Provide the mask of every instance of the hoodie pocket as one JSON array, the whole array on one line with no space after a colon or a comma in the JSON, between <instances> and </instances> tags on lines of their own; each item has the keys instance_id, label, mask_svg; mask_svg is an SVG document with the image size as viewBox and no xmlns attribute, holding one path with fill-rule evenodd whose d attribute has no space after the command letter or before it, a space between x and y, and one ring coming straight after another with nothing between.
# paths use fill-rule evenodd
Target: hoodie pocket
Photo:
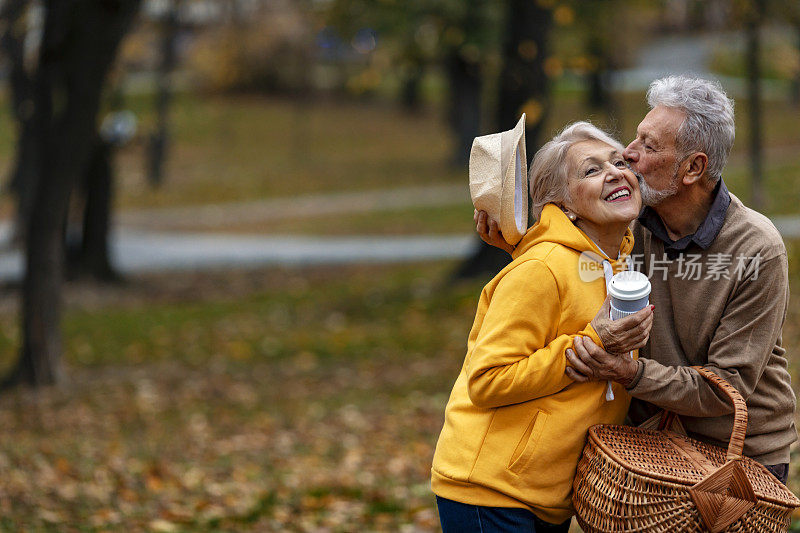
<instances>
[{"instance_id":1,"label":"hoodie pocket","mask_svg":"<svg viewBox=\"0 0 800 533\"><path fill-rule=\"evenodd\" d=\"M532 457L535 452L538 442L543 432L549 414L540 410L534 414L516 447L511 457L507 468L514 473L519 473L525 470Z\"/></svg>"}]
</instances>

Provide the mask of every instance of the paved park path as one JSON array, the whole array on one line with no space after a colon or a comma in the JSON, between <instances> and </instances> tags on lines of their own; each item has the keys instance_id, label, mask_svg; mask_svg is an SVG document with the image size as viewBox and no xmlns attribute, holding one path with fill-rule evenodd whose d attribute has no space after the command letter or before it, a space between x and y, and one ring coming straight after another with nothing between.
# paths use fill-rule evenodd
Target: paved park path
<instances>
[{"instance_id":1,"label":"paved park path","mask_svg":"<svg viewBox=\"0 0 800 533\"><path fill-rule=\"evenodd\" d=\"M295 197L210 205L139 210L119 213L116 218L120 226L129 227L159 229L168 228L172 229L211 230L231 226L288 219L308 218L328 215L349 214L406 209L412 207L437 207L470 203L470 199L467 184L446 184L388 189L307 195Z\"/></svg>"},{"instance_id":2,"label":"paved park path","mask_svg":"<svg viewBox=\"0 0 800 533\"><path fill-rule=\"evenodd\" d=\"M174 270L193 270L272 265L292 266L359 263L381 263L463 258L473 250L477 240L473 234L396 236L341 236L331 237L223 234L198 231L198 229L211 229L225 224L395 209L424 206L432 207L458 204L468 202L466 186L438 185L378 191L316 195L252 202L123 212L118 214L111 247L114 262L123 273L135 273ZM9 223L0 223L0 282L21 278L23 260L21 252L10 247L11 229ZM800 239L800 216L773 217L774 222L785 238Z\"/></svg>"},{"instance_id":3,"label":"paved park path","mask_svg":"<svg viewBox=\"0 0 800 533\"><path fill-rule=\"evenodd\" d=\"M462 185L438 185L375 191L311 195L292 198L214 205L121 212L116 215L117 224L112 236L111 251L114 263L124 274L173 270L193 270L266 265L301 266L306 265L364 263L381 263L461 258L470 253L477 242L474 235L356 236L319 237L311 236L245 235L202 232L230 224L248 223L281 219L399 209L424 206L431 207L462 204L469 201L467 188ZM0 282L21 278L23 259L21 252L10 247L11 227L9 223L0 223Z\"/></svg>"}]
</instances>

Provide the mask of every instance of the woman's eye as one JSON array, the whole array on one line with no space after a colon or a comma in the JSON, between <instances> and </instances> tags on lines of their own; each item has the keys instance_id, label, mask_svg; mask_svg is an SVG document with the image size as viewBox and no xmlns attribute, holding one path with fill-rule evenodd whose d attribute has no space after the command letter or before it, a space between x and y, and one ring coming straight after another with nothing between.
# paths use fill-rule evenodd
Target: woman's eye
<instances>
[{"instance_id":1,"label":"woman's eye","mask_svg":"<svg viewBox=\"0 0 800 533\"><path fill-rule=\"evenodd\" d=\"M596 167L591 167L587 169L585 173L585 176L588 176L598 171L598 168Z\"/></svg>"},{"instance_id":2,"label":"woman's eye","mask_svg":"<svg viewBox=\"0 0 800 533\"><path fill-rule=\"evenodd\" d=\"M626 164L624 160L618 160L614 163L616 167L621 168L625 168L626 166Z\"/></svg>"}]
</instances>

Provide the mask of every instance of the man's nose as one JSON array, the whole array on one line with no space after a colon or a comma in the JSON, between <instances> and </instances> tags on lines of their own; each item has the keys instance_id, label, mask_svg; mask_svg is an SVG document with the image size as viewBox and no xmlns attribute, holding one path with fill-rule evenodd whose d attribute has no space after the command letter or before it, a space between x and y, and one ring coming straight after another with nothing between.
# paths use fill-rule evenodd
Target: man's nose
<instances>
[{"instance_id":1,"label":"man's nose","mask_svg":"<svg viewBox=\"0 0 800 533\"><path fill-rule=\"evenodd\" d=\"M637 151L633 149L633 142L627 146L623 152L623 156L626 161L631 162L638 162L639 158L639 155Z\"/></svg>"}]
</instances>

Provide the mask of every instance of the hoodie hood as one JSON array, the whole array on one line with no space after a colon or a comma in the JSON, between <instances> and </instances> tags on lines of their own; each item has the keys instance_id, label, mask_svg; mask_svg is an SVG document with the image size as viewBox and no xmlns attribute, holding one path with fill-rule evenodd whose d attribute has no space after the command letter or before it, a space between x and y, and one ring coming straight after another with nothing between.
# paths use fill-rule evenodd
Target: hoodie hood
<instances>
[{"instance_id":1,"label":"hoodie hood","mask_svg":"<svg viewBox=\"0 0 800 533\"><path fill-rule=\"evenodd\" d=\"M618 263L618 258L610 258L581 230L570 221L566 214L554 204L546 204L537 223L530 227L513 252L512 257L516 259L536 245L542 243L555 243L572 249L579 253L590 251L598 254L601 258L614 263ZM633 236L629 227L621 243L619 260L624 260L630 253L633 247Z\"/></svg>"}]
</instances>

